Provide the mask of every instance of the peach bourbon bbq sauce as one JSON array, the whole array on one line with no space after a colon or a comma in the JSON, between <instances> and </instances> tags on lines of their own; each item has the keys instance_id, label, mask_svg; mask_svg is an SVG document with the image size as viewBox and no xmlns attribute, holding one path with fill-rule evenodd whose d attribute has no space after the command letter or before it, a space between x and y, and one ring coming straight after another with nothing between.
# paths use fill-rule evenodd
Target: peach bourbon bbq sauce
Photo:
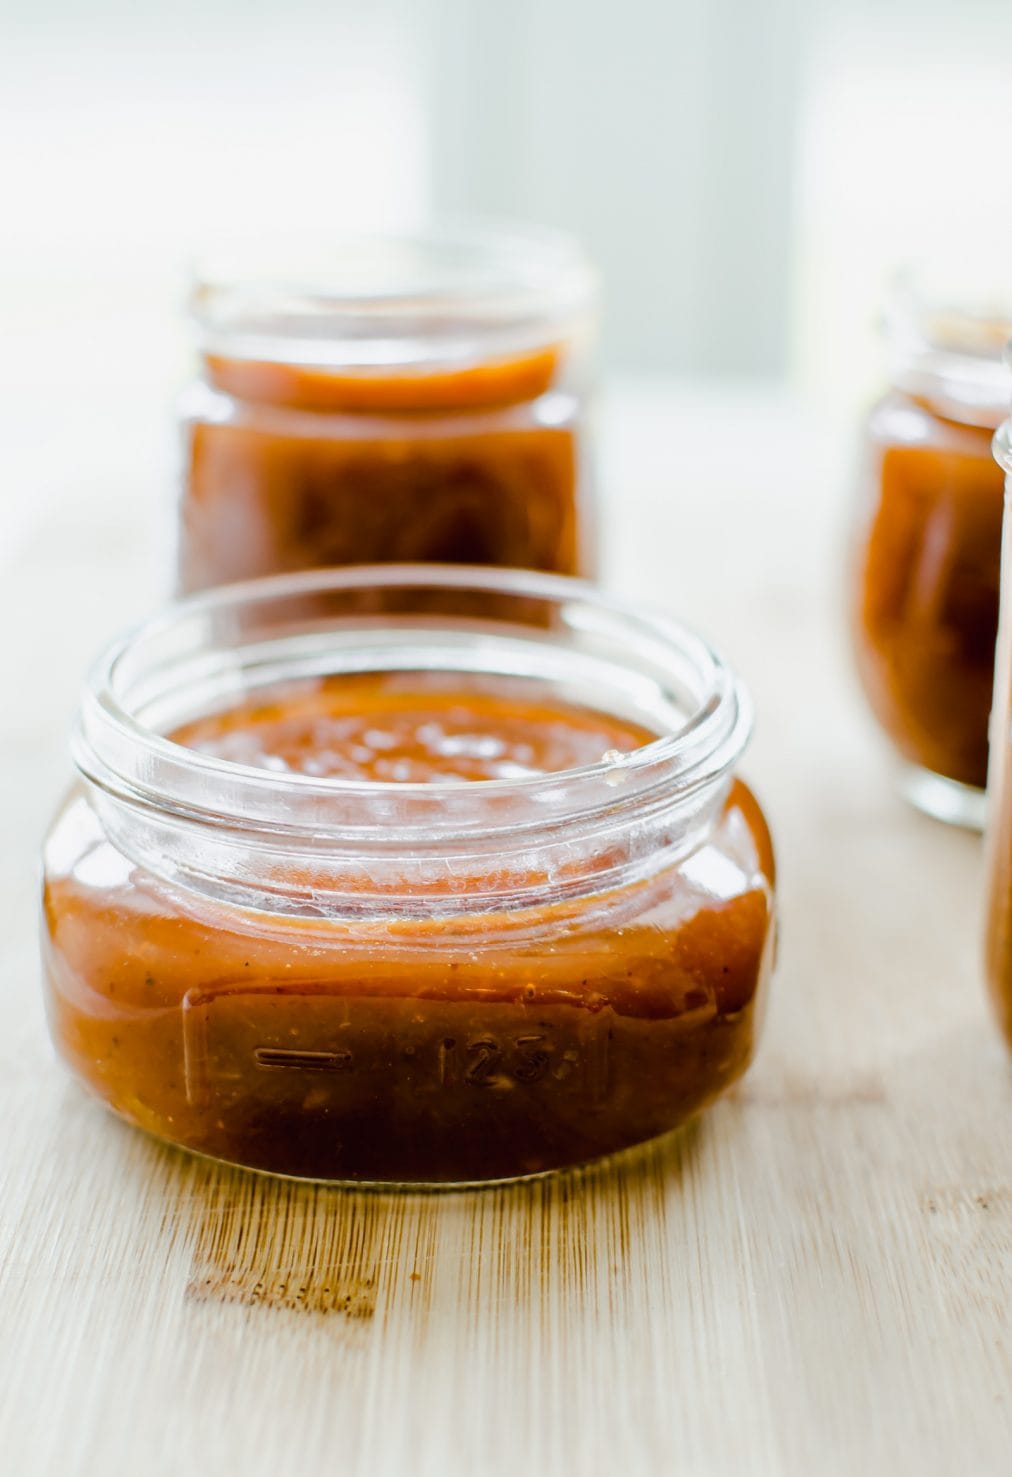
<instances>
[{"instance_id":1,"label":"peach bourbon bbq sauce","mask_svg":"<svg viewBox=\"0 0 1012 1477\"><path fill-rule=\"evenodd\" d=\"M625 1147L673 1127L732 1082L751 1059L758 995L769 962L773 865L766 823L748 789L733 780L710 832L689 860L592 896L545 897L517 908L483 900L469 914L439 914L439 896L470 887L469 865L442 867L417 890L433 907L357 915L361 871L351 865L342 916L280 916L187 894L129 863L90 824L83 799L73 800L55 830L78 828L76 862L62 871L51 863L45 897L52 1028L60 1049L87 1084L123 1116L157 1135L219 1158L269 1170L331 1179L453 1182L537 1172ZM389 672L290 682L176 729L176 744L263 771L388 784L467 786L579 768L647 743L656 735L634 722L555 698L534 682L473 675ZM280 860L279 883L312 892L311 868ZM604 841L591 864L606 872L611 854Z\"/></svg>"},{"instance_id":2,"label":"peach bourbon bbq sauce","mask_svg":"<svg viewBox=\"0 0 1012 1477\"><path fill-rule=\"evenodd\" d=\"M991 455L991 441L1007 396L1001 350L1012 325L982 308L941 306L922 290L910 288L898 296L890 317L891 387L871 410L866 427L852 573L852 632L859 676L872 711L900 758L902 791L917 805L935 816L979 826L988 760L988 732L998 620L1003 478Z\"/></svg>"},{"instance_id":3,"label":"peach bourbon bbq sauce","mask_svg":"<svg viewBox=\"0 0 1012 1477\"><path fill-rule=\"evenodd\" d=\"M183 402L183 472L180 507L179 582L188 591L264 575L328 566L388 562L425 562L522 567L563 574L590 573L593 566L593 521L586 404L593 311L590 272L574 244L549 232L513 235L484 230L456 237L422 236L413 241L337 242L323 278L280 283L269 275L207 280L194 293L193 313L200 340L200 369Z\"/></svg>"}]
</instances>

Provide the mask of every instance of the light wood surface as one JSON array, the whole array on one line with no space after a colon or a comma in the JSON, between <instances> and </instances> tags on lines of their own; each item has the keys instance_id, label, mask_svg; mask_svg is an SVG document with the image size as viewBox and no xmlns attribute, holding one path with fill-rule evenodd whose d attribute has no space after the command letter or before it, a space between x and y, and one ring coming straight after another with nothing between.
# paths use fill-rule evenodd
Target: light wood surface
<instances>
[{"instance_id":1,"label":"light wood surface","mask_svg":"<svg viewBox=\"0 0 1012 1477\"><path fill-rule=\"evenodd\" d=\"M999 1475L1012 1471L1012 1071L985 1008L978 958L981 879L978 841L915 816L893 795L889 764L850 680L841 616L846 440L778 396L641 386L606 403L606 573L612 585L668 607L704 630L751 682L760 724L746 769L772 816L782 870L782 945L760 1057L740 1089L679 1138L580 1174L480 1193L392 1196L277 1183L192 1160L121 1126L80 1092L54 1060L44 1031L35 944L36 845L68 772L66 729L85 668L101 641L158 600L167 574L146 423L141 415L103 478L102 430L45 455L63 473L33 518L30 464L16 495L21 513L0 567L2 847L0 946L0 1469L13 1477L226 1474L246 1477L666 1474Z\"/></svg>"}]
</instances>

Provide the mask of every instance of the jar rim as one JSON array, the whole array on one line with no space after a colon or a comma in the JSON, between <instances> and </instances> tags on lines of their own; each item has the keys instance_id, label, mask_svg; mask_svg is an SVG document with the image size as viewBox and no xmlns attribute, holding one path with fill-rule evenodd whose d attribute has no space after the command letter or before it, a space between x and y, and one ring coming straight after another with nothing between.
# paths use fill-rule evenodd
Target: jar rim
<instances>
[{"instance_id":1,"label":"jar rim","mask_svg":"<svg viewBox=\"0 0 1012 1477\"><path fill-rule=\"evenodd\" d=\"M436 223L408 233L345 233L308 246L253 245L200 258L192 267L188 304L202 351L209 356L319 366L382 368L433 360L449 362L557 340L594 305L597 277L580 243L566 232L545 226L474 219Z\"/></svg>"},{"instance_id":2,"label":"jar rim","mask_svg":"<svg viewBox=\"0 0 1012 1477\"><path fill-rule=\"evenodd\" d=\"M891 355L890 378L900 390L940 404L952 417L993 427L1008 402L1008 378L1004 353L1012 333L1012 301L1007 284L1000 289L996 281L974 288L967 286L973 279L963 264L958 271L946 270L941 262L908 262L893 274L884 323Z\"/></svg>"},{"instance_id":3,"label":"jar rim","mask_svg":"<svg viewBox=\"0 0 1012 1477\"><path fill-rule=\"evenodd\" d=\"M85 780L128 805L246 831L264 827L294 835L400 842L424 829L440 842L478 832L532 830L578 816L589 822L622 807L668 805L722 779L736 763L750 736L753 710L744 687L707 643L669 616L614 597L579 579L527 571L454 566L393 564L310 571L230 585L180 600L112 642L92 667L74 737L74 759ZM576 646L604 642L617 666L637 648L648 654L641 673L629 677L629 690L673 703L661 690L679 691L685 722L641 747L576 768L518 778L448 783L413 783L321 777L256 768L176 744L151 717L190 686L244 678L246 671L269 673L255 686L290 681L294 676L337 671L337 623L307 624L305 640L228 646L227 633L285 603L380 592L396 597L408 591L544 604L552 608ZM488 621L477 621L478 648L490 671L507 675L501 662L516 658L573 662L573 653L536 631L520 654L515 627L504 621L498 636ZM385 617L379 622L350 621L344 657L362 672L387 659L376 643L391 639L396 657L412 628ZM466 616L444 622L422 614L416 630L431 641L431 627L453 641L470 633ZM477 671L465 641L458 670ZM396 808L397 825L381 813Z\"/></svg>"}]
</instances>

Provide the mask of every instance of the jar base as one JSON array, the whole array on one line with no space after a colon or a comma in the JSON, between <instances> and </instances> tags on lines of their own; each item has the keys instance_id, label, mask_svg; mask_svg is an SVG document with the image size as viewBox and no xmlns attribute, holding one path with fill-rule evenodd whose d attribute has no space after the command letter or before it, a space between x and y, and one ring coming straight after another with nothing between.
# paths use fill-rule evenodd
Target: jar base
<instances>
[{"instance_id":1,"label":"jar base","mask_svg":"<svg viewBox=\"0 0 1012 1477\"><path fill-rule=\"evenodd\" d=\"M983 789L967 785L916 765L904 765L899 782L900 792L908 802L923 813L944 823L976 831L984 830L986 803L986 795Z\"/></svg>"},{"instance_id":2,"label":"jar base","mask_svg":"<svg viewBox=\"0 0 1012 1477\"><path fill-rule=\"evenodd\" d=\"M579 1177L592 1172L607 1171L613 1166L630 1168L663 1150L689 1145L698 1134L704 1104L668 1129L637 1142L534 1172L500 1175L481 1179L433 1180L342 1178L324 1175L291 1173L240 1162L174 1140L132 1121L82 1084L76 1084L131 1135L138 1135L185 1161L191 1160L208 1168L249 1176L266 1182L345 1192L376 1194L438 1196L452 1193L493 1191L545 1181Z\"/></svg>"}]
</instances>

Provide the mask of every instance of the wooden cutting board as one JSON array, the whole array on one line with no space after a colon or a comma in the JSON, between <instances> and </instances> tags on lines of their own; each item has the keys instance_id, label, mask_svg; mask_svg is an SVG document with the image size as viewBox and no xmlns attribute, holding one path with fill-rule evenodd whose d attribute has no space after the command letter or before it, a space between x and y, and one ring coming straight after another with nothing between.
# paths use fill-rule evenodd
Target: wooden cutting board
<instances>
[{"instance_id":1,"label":"wooden cutting board","mask_svg":"<svg viewBox=\"0 0 1012 1477\"><path fill-rule=\"evenodd\" d=\"M979 842L912 814L893 796L889 765L850 679L840 613L844 543L841 438L779 397L693 394L657 385L614 395L608 408L605 519L609 582L688 617L720 646L753 686L760 723L748 770L774 821L782 870L782 946L760 1058L740 1089L679 1137L586 1172L488 1192L402 1196L338 1191L256 1178L188 1158L121 1126L77 1090L52 1058L42 1021L35 941L35 850L48 813L68 775L64 729L96 645L151 604L164 579L147 492L131 484L55 501L1 569L0 772L3 778L0 964L0 1469L18 1477L188 1477L194 1473L273 1477L502 1474L859 1477L1012 1472L1012 1070L985 1008L978 958L981 885Z\"/></svg>"}]
</instances>

